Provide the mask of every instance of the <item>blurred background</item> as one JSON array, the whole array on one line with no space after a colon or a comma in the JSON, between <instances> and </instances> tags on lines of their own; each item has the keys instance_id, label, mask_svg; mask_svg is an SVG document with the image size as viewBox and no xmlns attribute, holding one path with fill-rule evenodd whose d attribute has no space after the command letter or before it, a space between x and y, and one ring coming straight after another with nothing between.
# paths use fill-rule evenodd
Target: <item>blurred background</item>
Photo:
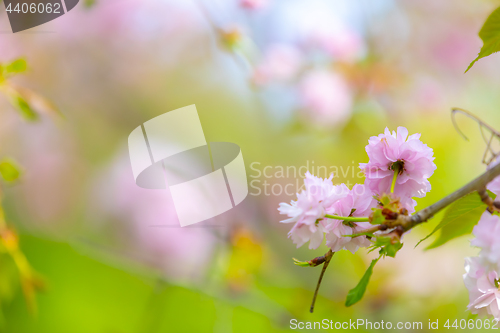
<instances>
[{"instance_id":1,"label":"blurred background","mask_svg":"<svg viewBox=\"0 0 500 333\"><path fill-rule=\"evenodd\" d=\"M20 180L12 184L2 184L3 204L8 225L18 233L20 248L40 280L35 302L26 302L26 285L9 255L0 251L0 332L124 332L287 332L292 317L302 321L322 320L421 321L427 327L428 320L467 319L468 296L462 280L464 257L477 254L465 236L436 249L424 251L433 239L414 249L415 244L437 225L440 215L404 237L405 245L395 259L388 258L378 263L363 301L350 308L344 308L346 293L357 284L373 256L363 248L354 255L345 250L335 255L325 275L314 314L308 312L320 269L294 266L292 257L307 261L328 251L325 244L316 250L297 248L287 236L290 225L279 224L278 203L294 199L306 169L323 177L336 170L334 182L363 183L356 165L368 161L364 149L369 137L404 125L412 133L422 133L422 141L434 149L437 170L431 178L432 192L418 201L417 211L467 183L486 169L481 162L485 146L475 122L460 117L459 125L470 140L464 140L455 130L449 113L453 106L467 109L500 131L499 55L482 58L467 74L463 73L483 45L477 34L488 15L500 5L500 1L472 0L421 1L361 0L81 0L77 7L62 17L36 28L12 34L4 7L0 11L0 64L20 58L27 60L27 71L8 80L14 85L35 91L55 105L64 117L42 114L37 121L25 121L4 95L0 95L0 157L7 156L23 168ZM180 228L169 191L141 189L135 185L128 156L127 137L134 128L157 115L195 103L208 141L232 141L242 148L250 187L249 197L234 209L193 227Z\"/></svg>"}]
</instances>

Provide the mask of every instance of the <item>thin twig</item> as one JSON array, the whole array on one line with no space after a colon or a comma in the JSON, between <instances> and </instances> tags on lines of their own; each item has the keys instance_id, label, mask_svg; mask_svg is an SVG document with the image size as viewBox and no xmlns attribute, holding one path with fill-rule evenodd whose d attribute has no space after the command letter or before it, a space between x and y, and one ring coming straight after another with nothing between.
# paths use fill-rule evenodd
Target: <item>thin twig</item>
<instances>
[{"instance_id":1,"label":"thin twig","mask_svg":"<svg viewBox=\"0 0 500 333\"><path fill-rule=\"evenodd\" d=\"M494 133L497 137L500 137L500 133L498 132L492 127L470 112L464 109L456 107L452 109L452 122L457 131L464 139L468 141L469 140L465 134L461 131L456 121L456 113L460 113L474 120L483 127L487 128L490 132Z\"/></svg>"},{"instance_id":2,"label":"thin twig","mask_svg":"<svg viewBox=\"0 0 500 333\"><path fill-rule=\"evenodd\" d=\"M472 119L478 123L481 135L484 141L487 145L483 158L483 163L490 164L493 160L498 154L498 153L494 151L491 145L494 136L500 141L500 133L476 116L470 112L466 110L459 108L453 108L451 116L453 125L457 131L465 140L469 140L465 135L460 129L456 121L456 114L459 113L464 115L471 119ZM492 134L489 140L486 139L483 129L487 129ZM487 159L487 154L489 151L492 155L491 158Z\"/></svg>"},{"instance_id":3,"label":"thin twig","mask_svg":"<svg viewBox=\"0 0 500 333\"><path fill-rule=\"evenodd\" d=\"M334 252L330 249L329 250L325 256L325 261L321 272L319 278L315 291L310 309L310 313L313 313L316 300L319 290L324 274L333 256Z\"/></svg>"}]
</instances>

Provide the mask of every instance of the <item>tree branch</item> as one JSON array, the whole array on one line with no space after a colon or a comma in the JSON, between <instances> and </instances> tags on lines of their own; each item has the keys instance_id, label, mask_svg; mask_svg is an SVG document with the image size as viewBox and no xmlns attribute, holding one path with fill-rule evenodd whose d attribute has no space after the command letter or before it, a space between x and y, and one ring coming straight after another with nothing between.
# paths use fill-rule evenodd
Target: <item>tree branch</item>
<instances>
[{"instance_id":1,"label":"tree branch","mask_svg":"<svg viewBox=\"0 0 500 333\"><path fill-rule=\"evenodd\" d=\"M452 203L470 193L476 191L481 194L485 189L487 184L500 175L500 163L499 163L461 188L428 207L417 212L411 216L399 215L397 219L392 221L386 221L385 225L386 225L390 228L400 225L407 231L419 224L425 222L431 218L437 213ZM481 197L483 201L489 204L483 194Z\"/></svg>"}]
</instances>

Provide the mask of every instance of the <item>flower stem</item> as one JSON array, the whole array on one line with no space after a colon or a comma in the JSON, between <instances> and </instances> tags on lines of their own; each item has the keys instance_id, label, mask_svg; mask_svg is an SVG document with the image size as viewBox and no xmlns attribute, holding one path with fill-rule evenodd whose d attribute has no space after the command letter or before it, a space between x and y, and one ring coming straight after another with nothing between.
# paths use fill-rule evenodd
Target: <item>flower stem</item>
<instances>
[{"instance_id":1,"label":"flower stem","mask_svg":"<svg viewBox=\"0 0 500 333\"><path fill-rule=\"evenodd\" d=\"M342 220L350 222L369 222L369 218L367 217L345 217L332 215L326 214L325 217L328 218L333 219Z\"/></svg>"},{"instance_id":2,"label":"flower stem","mask_svg":"<svg viewBox=\"0 0 500 333\"><path fill-rule=\"evenodd\" d=\"M323 266L315 291L310 309L310 313L313 313L316 300L323 277L326 270L334 253L330 248L329 250L325 256L325 260Z\"/></svg>"},{"instance_id":3,"label":"flower stem","mask_svg":"<svg viewBox=\"0 0 500 333\"><path fill-rule=\"evenodd\" d=\"M394 189L396 184L397 177L399 173L400 169L399 165L396 164L395 168L394 169L394 173L391 185L390 193L394 193Z\"/></svg>"}]
</instances>

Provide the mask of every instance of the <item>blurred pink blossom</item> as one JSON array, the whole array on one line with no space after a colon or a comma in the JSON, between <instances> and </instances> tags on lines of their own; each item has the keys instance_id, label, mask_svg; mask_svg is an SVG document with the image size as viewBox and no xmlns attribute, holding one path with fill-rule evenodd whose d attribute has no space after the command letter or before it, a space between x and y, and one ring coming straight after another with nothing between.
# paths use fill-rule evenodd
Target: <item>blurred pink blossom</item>
<instances>
[{"instance_id":1,"label":"blurred pink blossom","mask_svg":"<svg viewBox=\"0 0 500 333\"><path fill-rule=\"evenodd\" d=\"M263 85L273 81L287 81L292 79L298 72L302 64L302 56L299 50L291 45L285 44L273 44L267 48L262 61L260 64L256 66L253 78L253 82L258 85Z\"/></svg>"},{"instance_id":2,"label":"blurred pink blossom","mask_svg":"<svg viewBox=\"0 0 500 333\"><path fill-rule=\"evenodd\" d=\"M23 197L22 206L22 213L28 214L29 225L37 227L46 231L51 229L57 232L63 226L67 228L74 226L74 219L70 218L72 211L77 207L79 199L79 191L84 185L82 177L86 171L85 163L82 159L77 143L67 132L58 127L49 119L43 119L34 126L26 123L12 110L8 110L16 120L11 122L10 135L18 138L20 144L14 146L10 140L11 147L17 150L11 154L17 159L24 170L23 176L19 185Z\"/></svg>"},{"instance_id":3,"label":"blurred pink blossom","mask_svg":"<svg viewBox=\"0 0 500 333\"><path fill-rule=\"evenodd\" d=\"M335 73L322 70L315 70L307 73L299 85L299 96L301 104L307 114L315 123L329 125L338 125L347 121L350 116L353 103L353 94L348 84L343 77Z\"/></svg>"},{"instance_id":4,"label":"blurred pink blossom","mask_svg":"<svg viewBox=\"0 0 500 333\"><path fill-rule=\"evenodd\" d=\"M96 3L93 7L87 10L80 7L76 8L66 15L54 21L59 33L68 34L68 37L113 37L117 39L130 38L137 40L157 39L157 35L163 35L163 38L174 37L182 32L186 33L200 25L201 16L196 5L190 2L164 1L122 0L110 0ZM110 39L109 42L116 42Z\"/></svg>"},{"instance_id":5,"label":"blurred pink blossom","mask_svg":"<svg viewBox=\"0 0 500 333\"><path fill-rule=\"evenodd\" d=\"M324 51L325 52L336 60L347 62L352 62L360 58L364 49L364 42L361 36L355 31L344 26L339 26L334 29L319 29L311 31L306 40L306 44L310 45Z\"/></svg>"},{"instance_id":6,"label":"blurred pink blossom","mask_svg":"<svg viewBox=\"0 0 500 333\"><path fill-rule=\"evenodd\" d=\"M419 109L423 109L423 111L432 111L439 107L444 101L445 92L443 88L438 81L430 77L420 77L415 79L415 88L413 89L414 97Z\"/></svg>"},{"instance_id":7,"label":"blurred pink blossom","mask_svg":"<svg viewBox=\"0 0 500 333\"><path fill-rule=\"evenodd\" d=\"M269 0L240 0L240 6L246 9L255 10L263 9L264 8L269 4Z\"/></svg>"},{"instance_id":8,"label":"blurred pink blossom","mask_svg":"<svg viewBox=\"0 0 500 333\"><path fill-rule=\"evenodd\" d=\"M123 240L125 252L132 258L162 270L168 277L176 279L199 279L208 265L212 250L215 244L215 236L210 228L181 228L177 216L170 193L168 189L160 190L144 189L136 186L128 157L121 157L112 164L111 168L100 177L99 184L96 189L100 210L109 219L119 221L119 225L114 225L127 230L127 239Z\"/></svg>"},{"instance_id":9,"label":"blurred pink blossom","mask_svg":"<svg viewBox=\"0 0 500 333\"><path fill-rule=\"evenodd\" d=\"M449 69L455 71L460 71L467 67L471 60L477 56L477 51L480 47L480 42L476 35L471 32L472 26L467 27L470 29L458 26L460 27L441 31L433 37L437 39L433 42L429 41L429 47L425 48L431 53L430 56L433 61L442 68Z\"/></svg>"}]
</instances>

